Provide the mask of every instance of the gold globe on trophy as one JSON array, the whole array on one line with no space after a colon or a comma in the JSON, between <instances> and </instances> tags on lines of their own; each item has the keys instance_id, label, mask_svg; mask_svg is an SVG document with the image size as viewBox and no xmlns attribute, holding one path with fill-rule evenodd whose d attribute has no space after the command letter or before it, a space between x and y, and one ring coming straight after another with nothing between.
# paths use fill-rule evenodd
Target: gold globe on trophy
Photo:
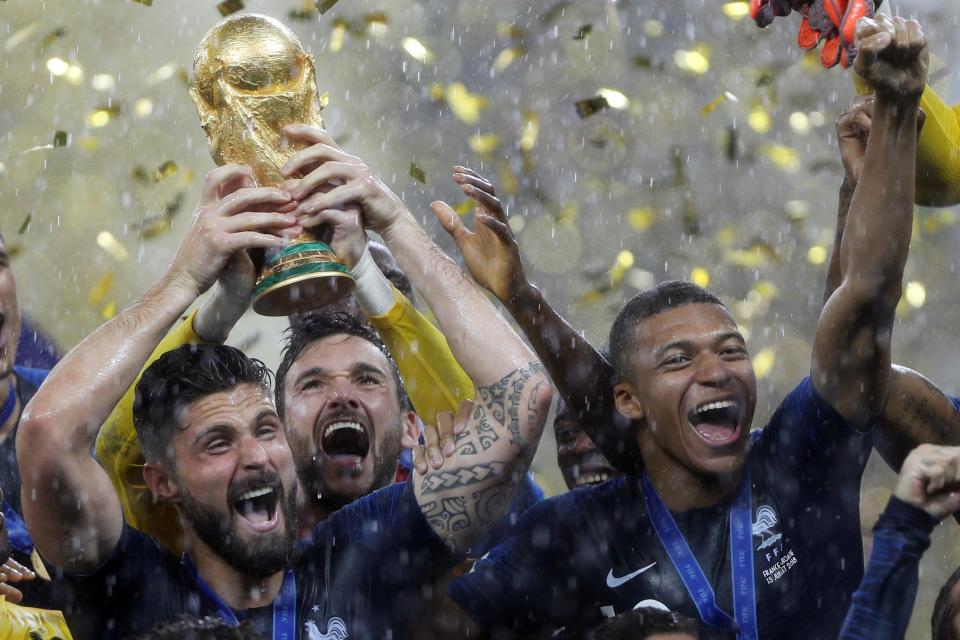
<instances>
[{"instance_id":1,"label":"gold globe on trophy","mask_svg":"<svg viewBox=\"0 0 960 640\"><path fill-rule=\"evenodd\" d=\"M251 166L259 186L278 186L285 180L279 170L289 157L306 145L287 141L281 132L284 126L298 123L322 128L321 106L316 84L314 61L291 30L275 19L257 14L229 16L209 30L199 45L194 62L190 92L207 136L212 157L217 164L238 163ZM336 256L329 245L310 232L304 232L282 250L269 253L255 285L253 308L260 315L281 316L308 311L335 301L353 290L354 282L349 270Z\"/></svg>"}]
</instances>

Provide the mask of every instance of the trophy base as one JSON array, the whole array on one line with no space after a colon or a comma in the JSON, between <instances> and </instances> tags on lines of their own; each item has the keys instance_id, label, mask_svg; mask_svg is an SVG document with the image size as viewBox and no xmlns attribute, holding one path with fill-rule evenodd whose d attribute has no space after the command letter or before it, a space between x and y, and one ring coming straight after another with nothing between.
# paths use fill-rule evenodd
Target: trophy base
<instances>
[{"instance_id":1,"label":"trophy base","mask_svg":"<svg viewBox=\"0 0 960 640\"><path fill-rule=\"evenodd\" d=\"M337 261L327 245L310 241L309 243L295 243L275 257L255 287L253 308L256 313L266 316L287 316L312 311L338 301L354 290L355 282L347 267Z\"/></svg>"}]
</instances>

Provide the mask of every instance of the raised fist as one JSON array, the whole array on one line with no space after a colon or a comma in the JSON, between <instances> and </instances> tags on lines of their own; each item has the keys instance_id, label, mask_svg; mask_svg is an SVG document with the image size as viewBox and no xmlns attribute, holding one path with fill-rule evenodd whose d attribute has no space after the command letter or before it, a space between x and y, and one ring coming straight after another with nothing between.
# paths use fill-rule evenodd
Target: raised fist
<instances>
[{"instance_id":1,"label":"raised fist","mask_svg":"<svg viewBox=\"0 0 960 640\"><path fill-rule=\"evenodd\" d=\"M927 40L919 24L915 21L897 17L889 18L881 14L874 19L863 18L858 24L856 37L857 55L854 65L855 71L874 88L878 98L897 103L917 103L924 89L927 80L928 62Z\"/></svg>"}]
</instances>

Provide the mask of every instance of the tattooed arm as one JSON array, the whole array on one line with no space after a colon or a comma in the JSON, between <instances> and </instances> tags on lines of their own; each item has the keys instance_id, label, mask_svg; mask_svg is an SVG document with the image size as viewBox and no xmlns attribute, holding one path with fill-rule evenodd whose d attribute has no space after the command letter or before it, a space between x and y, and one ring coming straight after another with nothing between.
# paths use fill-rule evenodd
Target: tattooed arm
<instances>
[{"instance_id":1,"label":"tattooed arm","mask_svg":"<svg viewBox=\"0 0 960 640\"><path fill-rule=\"evenodd\" d=\"M483 531L484 524L505 513L538 444L552 396L548 379L531 351L503 319L480 288L428 236L409 211L360 158L345 153L325 131L299 125L287 128L287 133L312 141L314 146L293 155L287 166L291 171L306 163L322 163L310 175L313 181L340 184L327 192L315 192L297 209L304 226L311 226L320 211L359 206L366 227L379 233L414 286L433 311L455 357L479 391L470 415L460 414L457 428L445 431L450 434L460 432L456 443L448 438L429 447L430 469L420 468L413 477L418 501L436 532L454 547L464 548ZM457 451L444 463L441 448L449 455L451 446ZM436 416L421 416L430 423ZM449 416L441 419L450 427Z\"/></svg>"}]
</instances>

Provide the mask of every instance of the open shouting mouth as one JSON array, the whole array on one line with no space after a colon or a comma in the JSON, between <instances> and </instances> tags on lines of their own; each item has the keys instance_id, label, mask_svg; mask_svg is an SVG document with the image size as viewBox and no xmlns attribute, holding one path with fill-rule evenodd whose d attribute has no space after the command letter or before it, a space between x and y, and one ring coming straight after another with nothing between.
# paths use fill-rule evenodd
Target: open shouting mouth
<instances>
[{"instance_id":1,"label":"open shouting mouth","mask_svg":"<svg viewBox=\"0 0 960 640\"><path fill-rule=\"evenodd\" d=\"M271 531L277 528L280 520L278 507L280 498L280 488L276 486L261 486L243 492L232 501L232 506L242 520L246 522L248 526L256 532L263 533Z\"/></svg>"},{"instance_id":2,"label":"open shouting mouth","mask_svg":"<svg viewBox=\"0 0 960 640\"><path fill-rule=\"evenodd\" d=\"M370 437L366 426L357 419L338 418L328 423L322 428L322 434L320 440L320 448L330 461L336 465L344 468L355 469L360 465L370 451Z\"/></svg>"},{"instance_id":3,"label":"open shouting mouth","mask_svg":"<svg viewBox=\"0 0 960 640\"><path fill-rule=\"evenodd\" d=\"M737 399L723 399L703 402L687 413L687 418L694 431L706 445L713 447L724 447L739 441L743 416L742 405Z\"/></svg>"}]
</instances>

